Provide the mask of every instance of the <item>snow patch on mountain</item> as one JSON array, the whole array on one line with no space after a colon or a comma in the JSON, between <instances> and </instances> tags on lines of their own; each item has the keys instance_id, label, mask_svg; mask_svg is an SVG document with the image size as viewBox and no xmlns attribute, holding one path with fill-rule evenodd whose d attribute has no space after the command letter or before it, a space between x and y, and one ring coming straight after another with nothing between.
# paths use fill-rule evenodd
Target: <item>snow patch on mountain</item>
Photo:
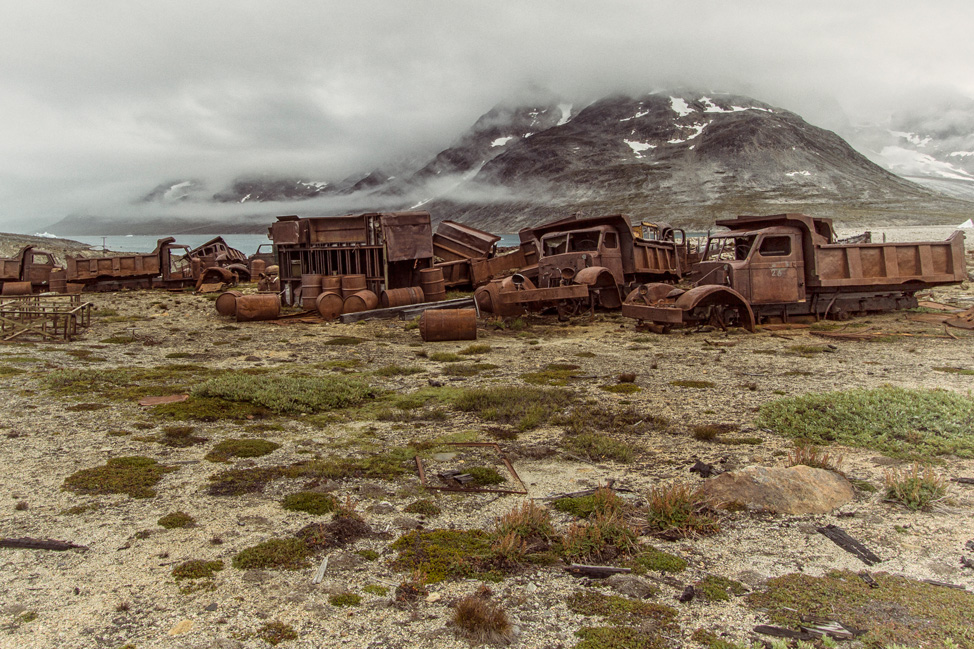
<instances>
[{"instance_id":1,"label":"snow patch on mountain","mask_svg":"<svg viewBox=\"0 0 974 649\"><path fill-rule=\"evenodd\" d=\"M677 113L680 117L684 117L693 113L694 109L690 108L686 101L680 97L669 97L672 110Z\"/></svg>"},{"instance_id":2,"label":"snow patch on mountain","mask_svg":"<svg viewBox=\"0 0 974 649\"><path fill-rule=\"evenodd\" d=\"M696 138L701 135L705 128L713 122L708 121L707 123L692 125L685 128L692 128L695 132L685 138L681 139L677 138L668 140L668 143L673 144L683 143Z\"/></svg>"},{"instance_id":3,"label":"snow patch on mountain","mask_svg":"<svg viewBox=\"0 0 974 649\"><path fill-rule=\"evenodd\" d=\"M513 136L508 136L504 137L497 138L491 142L491 147L497 147L506 145L510 141L515 138Z\"/></svg>"},{"instance_id":4,"label":"snow patch on mountain","mask_svg":"<svg viewBox=\"0 0 974 649\"><path fill-rule=\"evenodd\" d=\"M903 175L920 176L924 175L957 180L974 181L973 175L946 162L941 161L928 154L897 146L885 146L879 154L888 168Z\"/></svg>"},{"instance_id":5,"label":"snow patch on mountain","mask_svg":"<svg viewBox=\"0 0 974 649\"><path fill-rule=\"evenodd\" d=\"M567 103L561 103L556 106L561 112L561 117L555 126L561 126L567 123L571 120L572 116L572 112L573 104Z\"/></svg>"},{"instance_id":6,"label":"snow patch on mountain","mask_svg":"<svg viewBox=\"0 0 974 649\"><path fill-rule=\"evenodd\" d=\"M628 140L628 139L623 140L632 150L638 159L643 157L643 152L647 150L656 148L656 145L648 143Z\"/></svg>"}]
</instances>

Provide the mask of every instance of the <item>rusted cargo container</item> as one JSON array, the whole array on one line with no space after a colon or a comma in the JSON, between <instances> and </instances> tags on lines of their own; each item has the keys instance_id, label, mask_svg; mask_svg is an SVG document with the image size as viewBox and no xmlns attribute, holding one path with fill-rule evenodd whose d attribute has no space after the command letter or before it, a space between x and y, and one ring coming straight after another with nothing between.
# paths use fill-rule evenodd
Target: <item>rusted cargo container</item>
<instances>
[{"instance_id":1,"label":"rusted cargo container","mask_svg":"<svg viewBox=\"0 0 974 649\"><path fill-rule=\"evenodd\" d=\"M488 258L494 254L496 244L501 237L453 221L445 220L440 223L432 237L434 255L445 261L455 261L479 258Z\"/></svg>"},{"instance_id":2,"label":"rusted cargo container","mask_svg":"<svg viewBox=\"0 0 974 649\"><path fill-rule=\"evenodd\" d=\"M367 289L377 293L384 289L401 288L418 284L418 272L432 264L433 250L430 216L428 212L392 212L328 217L300 218L296 216L282 216L270 227L269 236L273 240L286 300L292 304L296 300L301 274L346 275L365 275Z\"/></svg>"},{"instance_id":3,"label":"rusted cargo container","mask_svg":"<svg viewBox=\"0 0 974 649\"><path fill-rule=\"evenodd\" d=\"M191 260L187 257L188 247L183 245L174 245L175 239L170 236L158 241L155 249L152 253L90 258L67 257L67 282L80 283L92 290L112 290L118 288L149 288L158 287L175 288L194 285L195 281ZM181 250L183 254L175 254Z\"/></svg>"}]
</instances>

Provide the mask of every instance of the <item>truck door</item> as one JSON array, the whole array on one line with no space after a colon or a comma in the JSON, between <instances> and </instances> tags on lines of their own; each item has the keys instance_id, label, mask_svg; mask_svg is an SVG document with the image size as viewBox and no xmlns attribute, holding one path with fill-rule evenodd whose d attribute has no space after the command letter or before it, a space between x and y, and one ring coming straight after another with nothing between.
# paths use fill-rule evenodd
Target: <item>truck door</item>
<instances>
[{"instance_id":1,"label":"truck door","mask_svg":"<svg viewBox=\"0 0 974 649\"><path fill-rule=\"evenodd\" d=\"M56 262L50 253L37 251L30 251L26 256L24 260L24 274L23 281L29 281L33 284L38 285L45 285L49 282L52 269L56 266Z\"/></svg>"},{"instance_id":2,"label":"truck door","mask_svg":"<svg viewBox=\"0 0 974 649\"><path fill-rule=\"evenodd\" d=\"M805 297L804 268L802 250L797 234L781 233L764 233L756 244L757 248L751 256L749 264L750 292L749 298L752 304L770 304L803 302Z\"/></svg>"}]
</instances>

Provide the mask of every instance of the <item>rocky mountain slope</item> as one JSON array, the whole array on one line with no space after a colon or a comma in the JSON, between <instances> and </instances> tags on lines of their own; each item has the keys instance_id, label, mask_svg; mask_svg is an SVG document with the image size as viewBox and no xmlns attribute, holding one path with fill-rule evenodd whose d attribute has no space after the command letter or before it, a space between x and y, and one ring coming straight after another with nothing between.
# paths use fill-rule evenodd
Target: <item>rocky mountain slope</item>
<instances>
[{"instance_id":1,"label":"rocky mountain slope","mask_svg":"<svg viewBox=\"0 0 974 649\"><path fill-rule=\"evenodd\" d=\"M499 105L484 115L452 145L424 164L395 174L377 169L336 182L258 177L239 180L212 195L196 180L159 186L144 198L150 203L247 204L251 216L233 219L233 231L262 231L274 214L298 213L306 216L372 210L428 209L436 220L453 219L498 232L509 232L548 219L576 213L586 215L623 212L637 219L665 219L690 227L706 227L716 218L750 212L806 211L851 224L914 222L956 223L968 218L974 204L933 191L889 172L862 155L835 133L809 124L796 114L744 96L682 91L607 97L581 108L550 97L531 105ZM196 219L182 224L164 218L150 228L162 226L229 232L227 222L213 224ZM58 232L92 231L93 223L87 217L83 223L63 221L56 226Z\"/></svg>"}]
</instances>

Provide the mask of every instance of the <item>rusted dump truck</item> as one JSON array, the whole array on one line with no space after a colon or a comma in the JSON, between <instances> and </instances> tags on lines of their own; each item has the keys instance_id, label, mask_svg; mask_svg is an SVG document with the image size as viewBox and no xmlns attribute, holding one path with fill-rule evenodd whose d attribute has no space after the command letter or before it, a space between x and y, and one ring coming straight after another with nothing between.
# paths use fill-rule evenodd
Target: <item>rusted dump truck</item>
<instances>
[{"instance_id":1,"label":"rusted dump truck","mask_svg":"<svg viewBox=\"0 0 974 649\"><path fill-rule=\"evenodd\" d=\"M956 283L967 279L964 257L964 236L959 230L942 242L877 243L837 243L831 220L792 213L766 216L741 216L715 223L729 230L709 237L701 261L693 265L690 276L694 288L685 290L658 283L643 284L628 294L622 309L623 314L665 329L674 326L708 324L721 327L740 326L753 330L755 323L804 316L841 319L849 315L916 307L915 292L935 286Z\"/></svg>"},{"instance_id":2,"label":"rusted dump truck","mask_svg":"<svg viewBox=\"0 0 974 649\"><path fill-rule=\"evenodd\" d=\"M176 245L173 237L167 237L159 240L153 253L86 258L67 256L67 283L83 284L86 291L107 291L128 288L179 288L193 285L196 281L192 262L188 256L189 248L184 245Z\"/></svg>"},{"instance_id":3,"label":"rusted dump truck","mask_svg":"<svg viewBox=\"0 0 974 649\"><path fill-rule=\"evenodd\" d=\"M535 251L526 253L527 261L536 256L536 266L528 266L520 273L501 280L496 280L477 290L475 295L481 310L504 316L519 315L527 310L540 311L554 309L563 317L571 315L582 309L598 306L608 309L619 309L627 287L644 282L677 280L685 275L690 249L681 231L665 226L655 232L666 232L667 239L647 239L635 236L628 217L620 214L599 217L563 219L520 231L521 249Z\"/></svg>"},{"instance_id":4,"label":"rusted dump truck","mask_svg":"<svg viewBox=\"0 0 974 649\"><path fill-rule=\"evenodd\" d=\"M21 292L40 293L50 289L51 272L57 270L63 270L52 253L37 249L33 245L25 245L15 256L8 258L0 258L0 286L14 283L18 284L17 289L25 289Z\"/></svg>"},{"instance_id":5,"label":"rusted dump truck","mask_svg":"<svg viewBox=\"0 0 974 649\"><path fill-rule=\"evenodd\" d=\"M367 289L377 294L384 289L408 288L420 284L420 271L433 265L432 229L429 212L410 212L371 213L341 216L301 218L294 216L279 216L269 229L269 238L273 241L284 300L292 305L299 301L303 275L364 275Z\"/></svg>"}]
</instances>

